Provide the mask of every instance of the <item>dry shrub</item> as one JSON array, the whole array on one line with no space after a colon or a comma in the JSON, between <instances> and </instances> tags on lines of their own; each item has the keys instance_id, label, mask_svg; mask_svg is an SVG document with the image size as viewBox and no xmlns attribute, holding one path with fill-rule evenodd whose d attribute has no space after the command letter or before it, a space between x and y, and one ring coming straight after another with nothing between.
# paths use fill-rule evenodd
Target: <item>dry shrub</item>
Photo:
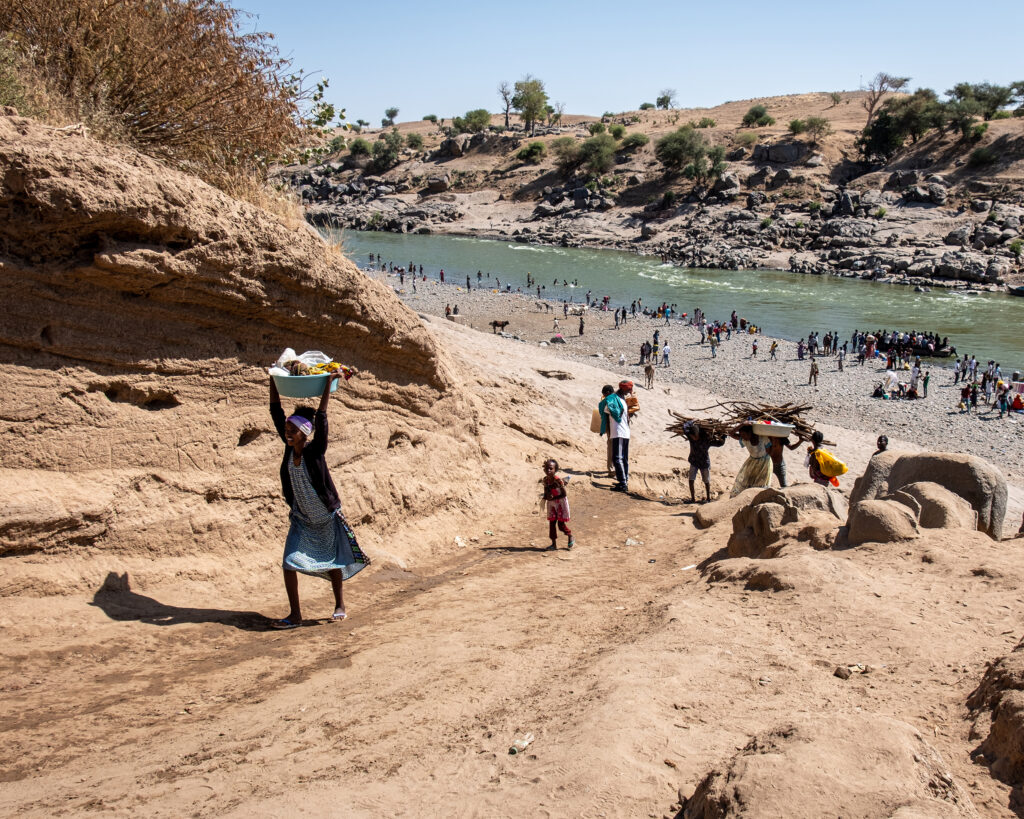
<instances>
[{"instance_id":1,"label":"dry shrub","mask_svg":"<svg viewBox=\"0 0 1024 819\"><path fill-rule=\"evenodd\" d=\"M260 174L266 161L298 143L303 138L298 108L302 95L297 78L286 75L291 64L280 58L269 33L241 33L239 12L220 0L0 0L0 28L15 63L33 67L46 94L37 95L42 106L48 94L52 107L45 115L65 119L67 113L88 125L98 136L123 139L142 151L193 170L226 190L228 179Z\"/></svg>"}]
</instances>

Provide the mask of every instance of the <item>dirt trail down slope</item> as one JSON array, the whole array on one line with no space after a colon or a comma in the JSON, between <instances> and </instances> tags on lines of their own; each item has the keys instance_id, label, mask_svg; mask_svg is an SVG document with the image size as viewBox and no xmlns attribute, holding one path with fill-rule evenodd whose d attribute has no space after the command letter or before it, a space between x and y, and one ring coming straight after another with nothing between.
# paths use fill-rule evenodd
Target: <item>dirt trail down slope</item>
<instances>
[{"instance_id":1,"label":"dirt trail down slope","mask_svg":"<svg viewBox=\"0 0 1024 819\"><path fill-rule=\"evenodd\" d=\"M698 532L691 523L694 507L677 502L684 452L654 431L672 398L661 389L641 396L635 497L609 494L601 456L567 421L607 375L584 365L559 363L575 377L548 392L549 425L531 425L498 404L481 416L484 447L521 440L516 457L530 468L507 487L521 502L515 514L480 508L471 527L449 529L467 543L442 562L409 570L373 568L346 587L351 619L341 626L320 619L295 632L264 632L264 614L279 613L282 603L273 566L245 567L207 582L154 583L142 591L118 575L94 593L39 602L23 597L3 600L5 784L0 809L25 815L103 812L158 815L292 815L299 804L307 815L665 815L716 769L740 771L739 786L760 794L759 773L766 764L796 792L789 816L817 816L837 806L819 799L831 776L866 794L843 815L892 816L901 806L931 816L1010 816L1008 788L971 763L966 699L981 678L985 661L1008 651L1019 640L1022 573L1016 549L978 534L935 534L914 544L824 552L789 548L763 565L769 580L756 588L705 579L732 564L724 550L729 523ZM451 344L469 331L441 322L434 329L474 388L473 401L491 402L491 389L539 400L546 360L533 349L480 335L480 345ZM531 511L540 460L552 452L571 475L575 551L544 552L546 523ZM330 613L329 595L309 580L307 617ZM716 486L724 489L739 458L731 446L716 462ZM529 732L537 737L525 754L509 756L509 745ZM838 664L870 667L845 682L832 674ZM841 443L861 454L869 445L848 434ZM520 376L506 381L498 372L515 363ZM881 774L867 760L888 759ZM852 726L837 743L836 724Z\"/></svg>"}]
</instances>

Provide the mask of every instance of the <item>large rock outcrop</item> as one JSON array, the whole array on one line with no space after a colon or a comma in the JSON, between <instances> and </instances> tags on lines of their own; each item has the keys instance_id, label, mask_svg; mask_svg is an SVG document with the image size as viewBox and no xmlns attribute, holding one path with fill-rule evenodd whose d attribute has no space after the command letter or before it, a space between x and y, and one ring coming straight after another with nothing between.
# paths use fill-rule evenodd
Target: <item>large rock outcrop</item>
<instances>
[{"instance_id":1,"label":"large rock outcrop","mask_svg":"<svg viewBox=\"0 0 1024 819\"><path fill-rule=\"evenodd\" d=\"M913 484L927 483L942 488L964 500L977 515L977 529L996 539L1000 538L1007 505L1007 485L1004 477L994 466L974 456L950 453L932 453L910 454L894 452L886 452L872 457L865 472L855 483L850 499L851 514L861 501L885 498ZM947 521L962 520L965 513L962 507L948 508L941 512L935 510L932 502L928 501L928 521L941 517ZM918 494L924 492L930 497L939 497L935 488L919 489Z\"/></svg>"},{"instance_id":2,"label":"large rock outcrop","mask_svg":"<svg viewBox=\"0 0 1024 819\"><path fill-rule=\"evenodd\" d=\"M785 489L765 488L733 516L733 532L727 545L730 557L772 558L785 542L806 542L816 549L830 548L847 513L846 501L841 495L816 484L795 484Z\"/></svg>"},{"instance_id":3,"label":"large rock outcrop","mask_svg":"<svg viewBox=\"0 0 1024 819\"><path fill-rule=\"evenodd\" d=\"M266 414L267 367L285 348L320 349L361 369L361 375L341 388L331 403L332 444L327 453L349 517L378 553L401 559L431 546L422 536L415 546L387 541L395 525L453 508L451 496L480 487L475 415L456 389L451 369L417 316L302 224L291 225L142 155L16 117L0 117L0 386L5 394L0 433L5 454L0 483L6 500L0 518L0 555L58 550L68 556L169 556L279 549L286 513L277 481L281 447ZM1 593L16 593L32 586L28 580L9 583Z\"/></svg>"}]
</instances>

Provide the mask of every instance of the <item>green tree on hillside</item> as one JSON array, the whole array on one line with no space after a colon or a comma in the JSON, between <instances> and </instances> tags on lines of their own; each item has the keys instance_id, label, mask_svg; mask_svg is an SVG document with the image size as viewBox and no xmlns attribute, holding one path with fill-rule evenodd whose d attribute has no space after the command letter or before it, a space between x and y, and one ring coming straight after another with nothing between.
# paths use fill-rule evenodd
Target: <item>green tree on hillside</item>
<instances>
[{"instance_id":1,"label":"green tree on hillside","mask_svg":"<svg viewBox=\"0 0 1024 819\"><path fill-rule=\"evenodd\" d=\"M537 121L543 118L548 99L543 82L528 74L522 80L515 82L515 91L512 102L513 107L519 114L526 128L533 135Z\"/></svg>"},{"instance_id":2,"label":"green tree on hillside","mask_svg":"<svg viewBox=\"0 0 1024 819\"><path fill-rule=\"evenodd\" d=\"M767 108L762 104L755 104L748 109L742 120L743 127L766 127L774 124L776 120L767 113Z\"/></svg>"},{"instance_id":3,"label":"green tree on hillside","mask_svg":"<svg viewBox=\"0 0 1024 819\"><path fill-rule=\"evenodd\" d=\"M687 125L657 140L655 148L656 158L664 165L667 174L672 175L679 173L701 184L720 177L725 172L724 149L720 146L711 146L706 137L691 126Z\"/></svg>"},{"instance_id":4,"label":"green tree on hillside","mask_svg":"<svg viewBox=\"0 0 1024 819\"><path fill-rule=\"evenodd\" d=\"M957 102L972 100L977 103L978 111L984 120L991 120L996 112L1011 104L1017 95L1014 86L1003 86L986 83L973 84L962 82L957 84L945 93L952 99Z\"/></svg>"},{"instance_id":5,"label":"green tree on hillside","mask_svg":"<svg viewBox=\"0 0 1024 819\"><path fill-rule=\"evenodd\" d=\"M652 110L656 108L655 103L644 102L639 106L639 110L643 111L648 110Z\"/></svg>"},{"instance_id":6,"label":"green tree on hillside","mask_svg":"<svg viewBox=\"0 0 1024 819\"><path fill-rule=\"evenodd\" d=\"M608 133L600 133L583 142L579 150L579 161L591 175L599 175L610 169L614 163L616 142Z\"/></svg>"},{"instance_id":7,"label":"green tree on hillside","mask_svg":"<svg viewBox=\"0 0 1024 819\"><path fill-rule=\"evenodd\" d=\"M381 121L382 127L389 127L395 125L394 121L399 112L399 108L395 107L390 107L385 110L385 115Z\"/></svg>"},{"instance_id":8,"label":"green tree on hillside","mask_svg":"<svg viewBox=\"0 0 1024 819\"><path fill-rule=\"evenodd\" d=\"M486 130L490 123L490 113L485 109L475 109L466 112L465 117L453 117L452 122L454 129L460 133L477 133Z\"/></svg>"},{"instance_id":9,"label":"green tree on hillside","mask_svg":"<svg viewBox=\"0 0 1024 819\"><path fill-rule=\"evenodd\" d=\"M632 151L647 145L649 142L649 137L645 134L638 132L634 132L629 134L623 139L621 148L625 151Z\"/></svg>"},{"instance_id":10,"label":"green tree on hillside","mask_svg":"<svg viewBox=\"0 0 1024 819\"><path fill-rule=\"evenodd\" d=\"M373 145L372 153L374 169L379 172L386 171L398 163L404 145L404 141L397 129L393 129L382 138L376 141Z\"/></svg>"},{"instance_id":11,"label":"green tree on hillside","mask_svg":"<svg viewBox=\"0 0 1024 819\"><path fill-rule=\"evenodd\" d=\"M563 176L569 175L580 164L580 143L570 136L566 136L555 139L551 144L551 150L555 156L558 167Z\"/></svg>"},{"instance_id":12,"label":"green tree on hillside","mask_svg":"<svg viewBox=\"0 0 1024 819\"><path fill-rule=\"evenodd\" d=\"M674 108L677 103L677 93L676 89L666 88L661 90L656 99L657 108L666 109Z\"/></svg>"},{"instance_id":13,"label":"green tree on hillside","mask_svg":"<svg viewBox=\"0 0 1024 819\"><path fill-rule=\"evenodd\" d=\"M831 125L829 121L822 117L813 116L806 119L805 124L805 130L811 138L812 144L816 144L831 132Z\"/></svg>"}]
</instances>

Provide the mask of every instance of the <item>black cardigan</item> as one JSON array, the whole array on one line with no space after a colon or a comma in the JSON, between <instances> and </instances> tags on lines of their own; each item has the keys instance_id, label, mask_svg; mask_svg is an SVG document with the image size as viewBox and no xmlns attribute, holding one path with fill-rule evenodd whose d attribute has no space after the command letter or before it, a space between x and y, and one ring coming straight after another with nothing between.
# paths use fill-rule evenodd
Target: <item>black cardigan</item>
<instances>
[{"instance_id":1,"label":"black cardigan","mask_svg":"<svg viewBox=\"0 0 1024 819\"><path fill-rule=\"evenodd\" d=\"M333 512L341 507L337 491L331 478L325 458L328 436L328 425L326 411L316 411L314 418L314 438L306 443L302 451L302 459L305 464L311 483L320 499L329 510ZM288 459L293 456L293 448L287 445L285 434L285 426L286 418L280 402L271 402L270 411L275 427L281 439L286 445L280 469L283 494L290 507L294 507L294 495L288 469Z\"/></svg>"}]
</instances>

